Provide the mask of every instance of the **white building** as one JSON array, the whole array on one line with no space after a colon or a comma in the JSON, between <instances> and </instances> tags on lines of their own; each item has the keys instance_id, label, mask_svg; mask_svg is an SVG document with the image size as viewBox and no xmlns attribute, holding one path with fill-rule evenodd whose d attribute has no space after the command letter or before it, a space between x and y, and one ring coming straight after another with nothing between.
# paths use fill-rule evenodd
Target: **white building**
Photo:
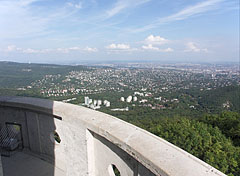
<instances>
[{"instance_id":1,"label":"white building","mask_svg":"<svg viewBox=\"0 0 240 176\"><path fill-rule=\"evenodd\" d=\"M124 102L126 100L124 99L126 98L122 97L121 96L120 101Z\"/></svg>"},{"instance_id":2,"label":"white building","mask_svg":"<svg viewBox=\"0 0 240 176\"><path fill-rule=\"evenodd\" d=\"M148 92L146 92L145 95L145 97L152 96L152 93Z\"/></svg>"},{"instance_id":3,"label":"white building","mask_svg":"<svg viewBox=\"0 0 240 176\"><path fill-rule=\"evenodd\" d=\"M105 106L108 107L110 107L110 103L111 102L107 101Z\"/></svg>"},{"instance_id":4,"label":"white building","mask_svg":"<svg viewBox=\"0 0 240 176\"><path fill-rule=\"evenodd\" d=\"M109 101L105 100L103 102L104 105L107 105L105 104Z\"/></svg>"},{"instance_id":5,"label":"white building","mask_svg":"<svg viewBox=\"0 0 240 176\"><path fill-rule=\"evenodd\" d=\"M106 107L110 107L110 102L106 100L103 101L105 102L103 102Z\"/></svg>"},{"instance_id":6,"label":"white building","mask_svg":"<svg viewBox=\"0 0 240 176\"><path fill-rule=\"evenodd\" d=\"M97 100L94 100L93 103L94 106L97 106Z\"/></svg>"},{"instance_id":7,"label":"white building","mask_svg":"<svg viewBox=\"0 0 240 176\"><path fill-rule=\"evenodd\" d=\"M89 99L89 104L91 104L93 102L92 99Z\"/></svg>"},{"instance_id":8,"label":"white building","mask_svg":"<svg viewBox=\"0 0 240 176\"><path fill-rule=\"evenodd\" d=\"M126 100L128 103L132 101L132 96L128 96Z\"/></svg>"},{"instance_id":9,"label":"white building","mask_svg":"<svg viewBox=\"0 0 240 176\"><path fill-rule=\"evenodd\" d=\"M139 103L145 103L149 100L145 99L141 99L143 100L139 101Z\"/></svg>"},{"instance_id":10,"label":"white building","mask_svg":"<svg viewBox=\"0 0 240 176\"><path fill-rule=\"evenodd\" d=\"M98 100L97 103L98 106L101 106L102 104L102 100Z\"/></svg>"},{"instance_id":11,"label":"white building","mask_svg":"<svg viewBox=\"0 0 240 176\"><path fill-rule=\"evenodd\" d=\"M69 90L66 89L62 90L62 93L67 93L68 91Z\"/></svg>"},{"instance_id":12,"label":"white building","mask_svg":"<svg viewBox=\"0 0 240 176\"><path fill-rule=\"evenodd\" d=\"M137 97L135 95L133 98L134 103L136 100L137 102Z\"/></svg>"},{"instance_id":13,"label":"white building","mask_svg":"<svg viewBox=\"0 0 240 176\"><path fill-rule=\"evenodd\" d=\"M127 107L125 108L119 108L111 109L111 111L129 111L129 108Z\"/></svg>"},{"instance_id":14,"label":"white building","mask_svg":"<svg viewBox=\"0 0 240 176\"><path fill-rule=\"evenodd\" d=\"M84 101L85 105L89 105L89 97L84 97L85 103Z\"/></svg>"},{"instance_id":15,"label":"white building","mask_svg":"<svg viewBox=\"0 0 240 176\"><path fill-rule=\"evenodd\" d=\"M157 97L153 99L158 100L160 100L161 102L162 98L163 97Z\"/></svg>"},{"instance_id":16,"label":"white building","mask_svg":"<svg viewBox=\"0 0 240 176\"><path fill-rule=\"evenodd\" d=\"M144 93L136 92L134 92L134 95L144 96Z\"/></svg>"}]
</instances>

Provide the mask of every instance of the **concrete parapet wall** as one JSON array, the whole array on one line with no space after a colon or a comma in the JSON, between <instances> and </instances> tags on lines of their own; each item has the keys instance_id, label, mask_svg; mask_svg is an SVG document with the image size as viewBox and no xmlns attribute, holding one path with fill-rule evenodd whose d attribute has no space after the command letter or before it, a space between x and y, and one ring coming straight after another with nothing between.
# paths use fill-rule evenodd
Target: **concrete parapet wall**
<instances>
[{"instance_id":1,"label":"concrete parapet wall","mask_svg":"<svg viewBox=\"0 0 240 176\"><path fill-rule=\"evenodd\" d=\"M202 161L181 149L162 139L146 131L112 116L83 107L65 103L41 99L20 97L0 97L0 124L7 122L15 122L21 124L24 144L24 148L32 152L37 156L53 164L67 175L71 175L112 176L111 166L115 165L123 176L149 176L153 175L170 176L223 176L224 174ZM50 135L55 131L58 133L61 139L61 143L54 142Z\"/></svg>"}]
</instances>

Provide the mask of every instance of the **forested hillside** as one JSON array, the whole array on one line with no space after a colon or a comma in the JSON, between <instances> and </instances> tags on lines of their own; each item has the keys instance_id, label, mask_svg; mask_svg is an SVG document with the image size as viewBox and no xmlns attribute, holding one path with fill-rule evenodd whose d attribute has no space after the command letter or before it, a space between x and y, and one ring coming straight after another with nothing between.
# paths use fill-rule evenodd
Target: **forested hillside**
<instances>
[{"instance_id":1,"label":"forested hillside","mask_svg":"<svg viewBox=\"0 0 240 176\"><path fill-rule=\"evenodd\" d=\"M225 87L220 87L213 90L206 91L202 94L200 94L201 98L199 99L199 103L203 108L207 108L208 110L208 112L218 112L224 105L224 103L226 107L228 103L230 105L229 110L234 111L240 112L240 86L229 86Z\"/></svg>"},{"instance_id":2,"label":"forested hillside","mask_svg":"<svg viewBox=\"0 0 240 176\"><path fill-rule=\"evenodd\" d=\"M51 74L55 74L53 75L59 74L63 74L63 75L71 71L78 70L87 70L88 68L84 66L78 66L60 65L40 64L32 64L9 62L0 62L0 88L16 88L18 87L30 85L30 83L36 80L40 79L46 75Z\"/></svg>"},{"instance_id":3,"label":"forested hillside","mask_svg":"<svg viewBox=\"0 0 240 176\"><path fill-rule=\"evenodd\" d=\"M175 117L171 118L167 117L145 119L142 120L138 118L139 119L133 120L131 117L131 123L137 125L174 144L190 153L211 165L228 175L232 176L236 176L240 175L240 142L239 144L240 136L240 114L231 112L224 112L217 115L206 115L200 118L192 119L184 117Z\"/></svg>"}]
</instances>

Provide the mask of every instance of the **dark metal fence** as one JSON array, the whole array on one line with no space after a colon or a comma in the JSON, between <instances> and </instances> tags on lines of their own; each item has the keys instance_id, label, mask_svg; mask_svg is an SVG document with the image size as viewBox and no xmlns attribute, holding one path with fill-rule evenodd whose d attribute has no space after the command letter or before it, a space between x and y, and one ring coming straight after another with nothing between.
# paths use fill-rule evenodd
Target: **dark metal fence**
<instances>
[{"instance_id":1,"label":"dark metal fence","mask_svg":"<svg viewBox=\"0 0 240 176\"><path fill-rule=\"evenodd\" d=\"M7 123L0 127L0 152L2 156L9 156L18 150L23 148L22 136L21 129L21 125L19 124L11 123Z\"/></svg>"}]
</instances>

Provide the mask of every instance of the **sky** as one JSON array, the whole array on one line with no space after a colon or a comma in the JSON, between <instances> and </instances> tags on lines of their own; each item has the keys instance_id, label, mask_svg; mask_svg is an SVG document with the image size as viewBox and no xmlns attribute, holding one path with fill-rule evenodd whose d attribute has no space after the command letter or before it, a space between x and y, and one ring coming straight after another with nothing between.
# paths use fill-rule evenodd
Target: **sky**
<instances>
[{"instance_id":1,"label":"sky","mask_svg":"<svg viewBox=\"0 0 240 176\"><path fill-rule=\"evenodd\" d=\"M235 62L239 62L239 0L176 0L172 1L166 0L0 0L0 61L32 62L37 63L54 63L65 64L87 62L106 62L123 61L132 62L139 61L146 62L150 61L165 62Z\"/></svg>"}]
</instances>

